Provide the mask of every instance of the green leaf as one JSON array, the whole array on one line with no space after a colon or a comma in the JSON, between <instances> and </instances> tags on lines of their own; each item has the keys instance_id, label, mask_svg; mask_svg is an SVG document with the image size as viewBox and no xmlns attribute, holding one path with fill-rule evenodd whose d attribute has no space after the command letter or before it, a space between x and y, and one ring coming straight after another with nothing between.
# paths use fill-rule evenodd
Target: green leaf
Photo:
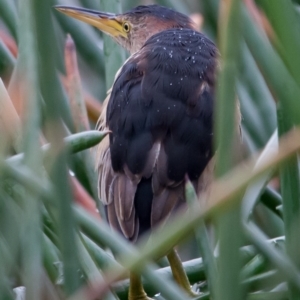
<instances>
[{"instance_id":1,"label":"green leaf","mask_svg":"<svg viewBox=\"0 0 300 300\"><path fill-rule=\"evenodd\" d=\"M64 139L64 147L70 151L70 153L74 154L85 150L95 146L96 145L102 141L102 140L108 133L107 131L103 131L103 132L95 130L91 130L91 131L82 132L71 135L65 138ZM51 144L47 144L41 147L44 159L45 160L48 158L51 153ZM23 160L24 156L24 154L18 154L7 159L8 162L13 163L19 163Z\"/></svg>"}]
</instances>

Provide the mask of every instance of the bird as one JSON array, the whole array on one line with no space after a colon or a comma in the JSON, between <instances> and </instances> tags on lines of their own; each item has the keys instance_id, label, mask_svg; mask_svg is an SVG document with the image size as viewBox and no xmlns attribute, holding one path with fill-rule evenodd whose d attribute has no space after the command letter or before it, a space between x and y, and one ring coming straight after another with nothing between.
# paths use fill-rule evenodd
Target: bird
<instances>
[{"instance_id":1,"label":"bird","mask_svg":"<svg viewBox=\"0 0 300 300\"><path fill-rule=\"evenodd\" d=\"M117 73L113 85L106 98L97 128L109 130L109 135L105 141L100 144L98 152L99 195L104 205L109 224L131 242L135 242L158 225L164 223L175 210L185 204L185 188L187 181L191 182L198 196L207 189L212 176L214 151L213 142L213 114L215 101L216 74L219 52L214 43L203 34L197 31L194 23L188 16L169 8L157 5L142 5L120 14L116 14L69 6L55 6L59 11L96 27L108 35L131 54ZM190 295L194 295L177 253L173 248L167 255L175 279ZM140 276L130 273L129 300L150 299L143 288Z\"/></svg>"}]
</instances>

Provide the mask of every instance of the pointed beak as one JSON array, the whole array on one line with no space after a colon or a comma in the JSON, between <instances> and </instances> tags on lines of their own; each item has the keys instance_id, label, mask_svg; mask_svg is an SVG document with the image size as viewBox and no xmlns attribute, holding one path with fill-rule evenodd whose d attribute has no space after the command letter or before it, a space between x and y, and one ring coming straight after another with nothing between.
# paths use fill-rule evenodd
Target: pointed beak
<instances>
[{"instance_id":1,"label":"pointed beak","mask_svg":"<svg viewBox=\"0 0 300 300\"><path fill-rule=\"evenodd\" d=\"M117 20L117 15L114 14L101 12L93 10L76 7L68 6L63 6L59 5L53 7L63 13L69 16L79 20L96 27L105 33L114 37L122 36L127 38L127 33L123 31L122 23Z\"/></svg>"}]
</instances>

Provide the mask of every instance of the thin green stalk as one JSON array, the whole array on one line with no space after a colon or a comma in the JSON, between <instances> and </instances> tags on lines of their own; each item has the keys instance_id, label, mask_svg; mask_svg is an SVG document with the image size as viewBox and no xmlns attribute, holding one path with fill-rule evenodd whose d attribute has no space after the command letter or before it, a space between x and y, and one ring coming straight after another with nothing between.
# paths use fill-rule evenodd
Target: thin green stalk
<instances>
[{"instance_id":1,"label":"thin green stalk","mask_svg":"<svg viewBox=\"0 0 300 300\"><path fill-rule=\"evenodd\" d=\"M281 192L283 200L283 216L286 241L286 249L287 253L291 259L298 268L299 270L300 264L299 254L300 244L299 230L300 224L300 181L298 163L298 159L296 155L284 166L281 167L280 172ZM285 103L281 103L280 107L278 110L278 121L279 135L283 135L292 127L288 116L283 108ZM289 282L289 294L291 300L300 300L300 290L297 290L291 282Z\"/></svg>"},{"instance_id":2,"label":"thin green stalk","mask_svg":"<svg viewBox=\"0 0 300 300\"><path fill-rule=\"evenodd\" d=\"M100 247L91 239L84 234L82 232L81 235L86 247L90 254L94 259L98 266L103 270L108 269L106 268L111 267L115 264L118 264L116 260L109 254ZM90 224L86 226L93 226L93 224Z\"/></svg>"},{"instance_id":3,"label":"thin green stalk","mask_svg":"<svg viewBox=\"0 0 300 300\"><path fill-rule=\"evenodd\" d=\"M249 291L256 291L256 290L261 289L261 287L268 289L269 288L273 288L274 286L275 285L283 282L283 278L281 274L276 270L270 270L251 277L244 280L243 282Z\"/></svg>"},{"instance_id":4,"label":"thin green stalk","mask_svg":"<svg viewBox=\"0 0 300 300\"><path fill-rule=\"evenodd\" d=\"M80 0L80 4L81 3L83 7L92 9L96 10L100 10L100 3L97 2L99 1L89 0Z\"/></svg>"},{"instance_id":5,"label":"thin green stalk","mask_svg":"<svg viewBox=\"0 0 300 300\"><path fill-rule=\"evenodd\" d=\"M57 114L62 119L69 129L73 132L73 124L67 98L63 89L61 81L57 69L62 69L62 61L55 36L54 26L52 17L52 13L54 10L52 6L54 1L46 1L43 5L37 2L35 2L34 8L37 27L37 37L38 49L40 54L39 59L39 69L41 77L40 77L42 97L43 97L46 105L44 108L45 114L44 116L47 120L48 116L51 119L53 115ZM52 109L57 106L57 110ZM52 48L48 48L50 44Z\"/></svg>"},{"instance_id":6,"label":"thin green stalk","mask_svg":"<svg viewBox=\"0 0 300 300\"><path fill-rule=\"evenodd\" d=\"M240 152L237 119L237 106L235 93L237 69L240 53L240 0L231 0L224 2L220 2L221 6L219 25L219 46L221 54L221 70L218 79L217 97L215 107L215 131L216 135L215 144L217 150L216 157L216 176L219 177L225 174L233 167L236 162L235 157L239 157L238 150ZM240 206L236 204L216 219L219 243L219 255L218 264L219 269L218 284L216 292L216 299L221 300L238 300L243 298L241 285L239 283L241 263L239 253L239 249L242 244L242 239L240 221ZM235 197L239 198L240 194Z\"/></svg>"},{"instance_id":7,"label":"thin green stalk","mask_svg":"<svg viewBox=\"0 0 300 300\"><path fill-rule=\"evenodd\" d=\"M260 254L258 254L249 262L243 268L241 272L241 278L245 278L244 279L257 275L257 274L262 272L266 266L266 259Z\"/></svg>"},{"instance_id":8,"label":"thin green stalk","mask_svg":"<svg viewBox=\"0 0 300 300\"><path fill-rule=\"evenodd\" d=\"M99 48L98 44L100 40L98 35L87 25L83 24L78 21L65 16L51 8L51 10L59 22L64 31L65 32L70 33L76 44L76 46L80 53L89 64L92 67L97 71L101 79L104 74L104 57ZM64 3L60 0L54 0L55 4L61 5ZM101 82L98 83L101 84Z\"/></svg>"},{"instance_id":9,"label":"thin green stalk","mask_svg":"<svg viewBox=\"0 0 300 300\"><path fill-rule=\"evenodd\" d=\"M68 87L68 92L70 104L70 107L76 132L82 132L90 129L90 126L87 113L81 79L78 67L76 51L76 47L72 38L68 36L66 41L65 48L65 55L67 75ZM84 172L86 174L86 178L87 184L92 195L93 199L97 199L97 177L95 171L95 153L92 151L86 151L78 155L82 160L81 167L84 171L82 172L75 167L75 172L78 178L82 180L82 174Z\"/></svg>"},{"instance_id":10,"label":"thin green stalk","mask_svg":"<svg viewBox=\"0 0 300 300\"><path fill-rule=\"evenodd\" d=\"M267 187L261 196L261 202L273 212L276 214L281 218L282 218L282 214L280 210L278 208L281 204L282 206L282 200L281 196L278 192L273 189L269 187Z\"/></svg>"},{"instance_id":11,"label":"thin green stalk","mask_svg":"<svg viewBox=\"0 0 300 300\"><path fill-rule=\"evenodd\" d=\"M249 300L286 300L288 299L288 295L287 291L280 291L278 292L256 292L248 295L246 299ZM207 300L211 299L209 294L205 294L196 299L203 300Z\"/></svg>"},{"instance_id":12,"label":"thin green stalk","mask_svg":"<svg viewBox=\"0 0 300 300\"><path fill-rule=\"evenodd\" d=\"M173 0L160 0L161 5L168 7L173 8L178 11L185 14L189 15L190 11L186 2Z\"/></svg>"},{"instance_id":13,"label":"thin green stalk","mask_svg":"<svg viewBox=\"0 0 300 300\"><path fill-rule=\"evenodd\" d=\"M60 260L58 250L46 234L45 235L44 233L42 242L43 246L43 261L45 269L46 270L48 275L52 282L58 282L58 281L60 274L58 268L54 265L58 263L59 263Z\"/></svg>"},{"instance_id":14,"label":"thin green stalk","mask_svg":"<svg viewBox=\"0 0 300 300\"><path fill-rule=\"evenodd\" d=\"M251 140L247 147L250 153L262 148L276 128L276 105L273 97L247 45L243 41L241 52L242 55L239 69L237 89L238 97L240 101L241 109L243 132L243 141ZM247 140L247 133L250 137Z\"/></svg>"},{"instance_id":15,"label":"thin green stalk","mask_svg":"<svg viewBox=\"0 0 300 300\"><path fill-rule=\"evenodd\" d=\"M288 293L285 291L282 291L278 292L259 292L248 295L247 300L287 300L288 298Z\"/></svg>"},{"instance_id":16,"label":"thin green stalk","mask_svg":"<svg viewBox=\"0 0 300 300\"><path fill-rule=\"evenodd\" d=\"M72 154L80 152L93 147L100 143L104 137L109 133L101 131L94 130L90 130L92 131L87 131L79 133L73 134L64 138L64 147ZM41 148L43 159L47 160L51 154L51 148L52 150L51 144L44 144ZM7 162L12 163L19 163L24 159L24 154L20 152L20 154L13 156L7 159Z\"/></svg>"},{"instance_id":17,"label":"thin green stalk","mask_svg":"<svg viewBox=\"0 0 300 300\"><path fill-rule=\"evenodd\" d=\"M209 238L207 225L203 222L201 225L194 230L197 244L203 259L205 271L208 283L209 290L211 295L215 294L215 290L217 286L217 278L218 274L217 270L216 259L214 256L213 250L211 245L212 243ZM194 189L190 183L186 188L187 197L186 195L188 205L190 206L194 204L198 201L197 196Z\"/></svg>"},{"instance_id":18,"label":"thin green stalk","mask_svg":"<svg viewBox=\"0 0 300 300\"><path fill-rule=\"evenodd\" d=\"M12 295L10 277L12 273L15 269L19 256L18 250L20 247L20 219L23 213L9 193L9 187L7 189L4 178L2 173L1 175L0 194L0 224L1 228L0 243L0 258L1 262L0 275L0 300L11 300L16 298Z\"/></svg>"},{"instance_id":19,"label":"thin green stalk","mask_svg":"<svg viewBox=\"0 0 300 300\"><path fill-rule=\"evenodd\" d=\"M273 29L275 33L275 38L274 42L277 47L280 54L289 71L299 86L300 86L300 59L299 61L300 45L299 35L300 29L300 24L299 19L294 6L291 0L283 1L279 1L266 0L262 1L259 1L259 3L271 24ZM299 119L297 125L300 121Z\"/></svg>"},{"instance_id":20,"label":"thin green stalk","mask_svg":"<svg viewBox=\"0 0 300 300\"><path fill-rule=\"evenodd\" d=\"M21 125L19 117L12 102L6 89L0 77L0 130L1 138L0 136L1 142L1 151L6 152L12 145L16 152L22 151L21 130Z\"/></svg>"},{"instance_id":21,"label":"thin green stalk","mask_svg":"<svg viewBox=\"0 0 300 300\"><path fill-rule=\"evenodd\" d=\"M217 19L219 10L219 6L220 0L212 0L210 1L200 1L202 9L203 15L205 16L204 20L204 24L203 28L205 33L209 35L211 37L215 38L217 34Z\"/></svg>"},{"instance_id":22,"label":"thin green stalk","mask_svg":"<svg viewBox=\"0 0 300 300\"><path fill-rule=\"evenodd\" d=\"M238 98L240 102L241 108L241 112L243 120L243 130L248 133L252 143L255 147L248 145L247 150L252 153L258 150L264 146L269 136L268 135L266 126L263 123L263 119L260 113L260 109L256 107L258 105L251 100L256 97L251 95L248 89L248 83L247 85L242 82L237 82L237 92ZM243 141L245 137L243 133Z\"/></svg>"},{"instance_id":23,"label":"thin green stalk","mask_svg":"<svg viewBox=\"0 0 300 300\"><path fill-rule=\"evenodd\" d=\"M73 201L70 187L69 176L69 172L67 162L68 157L63 145L63 140L64 128L61 120L64 115L61 108L63 100L58 80L56 69L57 63L55 51L49 51L49 43L54 43L54 30L51 16L52 8L51 3L37 0L32 0L34 4L33 7L34 19L37 25L36 30L36 38L38 46L40 60L39 71L41 86L41 91L45 104L45 108L47 112L46 126L47 130L47 137L52 146L51 151L53 163L48 171L50 180L53 185L52 195L55 194L52 200L55 205L56 209L53 214L57 223L64 274L64 288L67 295L74 293L80 287L80 280L78 270L80 270L75 234L76 226L71 206Z\"/></svg>"},{"instance_id":24,"label":"thin green stalk","mask_svg":"<svg viewBox=\"0 0 300 300\"><path fill-rule=\"evenodd\" d=\"M217 152L216 171L217 176L219 177L226 173L235 163L235 157L237 154L235 149L238 130L237 117L237 105L235 91L235 87L237 71L237 66L240 49L239 35L240 35L238 23L240 19L239 14L239 0L232 0L225 5L220 24L221 31L219 44L222 57L221 64L222 68L218 78L218 83L215 118L215 126L216 138L215 140Z\"/></svg>"},{"instance_id":25,"label":"thin green stalk","mask_svg":"<svg viewBox=\"0 0 300 300\"><path fill-rule=\"evenodd\" d=\"M5 76L9 76L12 74L14 66L15 66L16 62L16 60L11 53L7 47L3 42L4 41L0 40L0 74L2 74Z\"/></svg>"},{"instance_id":26,"label":"thin green stalk","mask_svg":"<svg viewBox=\"0 0 300 300\"><path fill-rule=\"evenodd\" d=\"M79 252L79 259L80 259L84 274L88 280L88 281L92 282L96 279L97 280L102 279L102 275L95 262L88 251L85 246L85 244L81 236L78 236L78 243L77 241ZM109 291L102 300L114 300L116 299L115 295L111 292Z\"/></svg>"},{"instance_id":27,"label":"thin green stalk","mask_svg":"<svg viewBox=\"0 0 300 300\"><path fill-rule=\"evenodd\" d=\"M14 1L6 0L0 0L0 5L1 17L7 26L14 39L17 40L17 34L18 36L17 27L17 19L18 21L17 10Z\"/></svg>"},{"instance_id":28,"label":"thin green stalk","mask_svg":"<svg viewBox=\"0 0 300 300\"><path fill-rule=\"evenodd\" d=\"M286 279L290 281L299 292L300 290L300 274L298 269L294 265L292 261L285 255L277 250L266 242L266 237L259 229L254 223L250 222L247 224L243 224L244 230L248 237L253 243L267 258L267 259L271 261L273 265L277 267L280 272L286 277Z\"/></svg>"},{"instance_id":29,"label":"thin green stalk","mask_svg":"<svg viewBox=\"0 0 300 300\"><path fill-rule=\"evenodd\" d=\"M288 71L286 67L268 40L266 36L257 25L244 6L242 12L243 20L243 31L246 42L262 73L266 81L278 99L285 99L285 104L289 117L293 124L300 124L300 103L295 95L300 95L300 89L295 80ZM283 1L275 1L279 3ZM265 1L261 1L262 4Z\"/></svg>"},{"instance_id":30,"label":"thin green stalk","mask_svg":"<svg viewBox=\"0 0 300 300\"><path fill-rule=\"evenodd\" d=\"M291 1L271 1L267 0L260 3L272 26L276 37L275 44L289 73L294 81L288 82L284 89L286 91L291 90L296 82L298 89L300 85L300 71L299 73L300 62L299 58L300 44L298 37L300 26L295 10ZM281 186L283 201L283 213L285 229L287 252L294 263L299 267L300 263L298 256L300 244L300 240L296 232L300 225L299 217L300 207L300 182L298 164L298 160L295 156L287 165L281 168L280 172ZM282 94L278 94L278 121L279 135L286 133L296 124L300 124L299 102L295 94L292 96ZM295 288L293 284L289 281L289 289L290 299L300 299L300 291ZM277 76L281 79L284 75L277 71ZM297 113L292 113L293 109Z\"/></svg>"},{"instance_id":31,"label":"thin green stalk","mask_svg":"<svg viewBox=\"0 0 300 300\"><path fill-rule=\"evenodd\" d=\"M41 121L39 88L37 60L38 54L35 31L36 27L33 14L33 0L28 0L20 3L20 20L18 28L20 37L19 42L19 54L18 58L19 70L19 75L22 79L20 88L23 96L23 100L26 107L24 113L24 118L26 121L24 125L22 143L24 154L24 162L33 172L37 176L42 176L41 161L41 154L39 142ZM40 229L41 223L41 198L27 190L23 195L24 209L24 216L22 229L24 238L21 243L23 248L22 255L23 281L26 287L26 296L28 299L39 300L41 296L43 286L42 277L42 237Z\"/></svg>"},{"instance_id":32,"label":"thin green stalk","mask_svg":"<svg viewBox=\"0 0 300 300\"><path fill-rule=\"evenodd\" d=\"M243 198L242 213L242 218L247 222L252 215L255 206L259 200L259 198L263 190L270 179L273 172L271 169L270 171L259 178L252 184L248 187ZM277 129L272 136L263 150L257 162L257 166L265 160L271 155L277 151L278 146L278 142Z\"/></svg>"},{"instance_id":33,"label":"thin green stalk","mask_svg":"<svg viewBox=\"0 0 300 300\"><path fill-rule=\"evenodd\" d=\"M105 66L106 90L110 89L114 81L116 74L118 70L122 65L125 60L125 51L118 45L112 40L112 38L106 35L103 35L104 48ZM100 0L101 6L101 10L110 12L115 13L122 13L121 0Z\"/></svg>"},{"instance_id":34,"label":"thin green stalk","mask_svg":"<svg viewBox=\"0 0 300 300\"><path fill-rule=\"evenodd\" d=\"M65 153L62 153L56 157L51 170L49 170L49 175L54 187L55 198L53 200L59 208L55 215L56 217L55 221L58 225L58 234L60 241L60 247L62 258L64 273L64 286L65 290L68 295L74 293L79 288L80 284L79 275L78 271L80 270L75 234L76 226L74 216L71 207L73 202L69 182L67 164L66 166L67 157Z\"/></svg>"},{"instance_id":35,"label":"thin green stalk","mask_svg":"<svg viewBox=\"0 0 300 300\"><path fill-rule=\"evenodd\" d=\"M25 166L18 166L18 167L11 165L4 161L0 159L0 169L2 169L3 174L9 178L11 178L22 185L31 192L38 195L42 195L45 200L51 202L53 198L53 192L51 184L48 182L42 182L41 180L32 170Z\"/></svg>"},{"instance_id":36,"label":"thin green stalk","mask_svg":"<svg viewBox=\"0 0 300 300\"><path fill-rule=\"evenodd\" d=\"M85 106L84 96L81 79L78 67L76 51L76 47L72 38L69 34L66 39L65 48L65 60L67 76L67 80L68 84L67 88L72 116L75 127L76 132L80 132L85 131L90 129L87 113L86 104Z\"/></svg>"}]
</instances>

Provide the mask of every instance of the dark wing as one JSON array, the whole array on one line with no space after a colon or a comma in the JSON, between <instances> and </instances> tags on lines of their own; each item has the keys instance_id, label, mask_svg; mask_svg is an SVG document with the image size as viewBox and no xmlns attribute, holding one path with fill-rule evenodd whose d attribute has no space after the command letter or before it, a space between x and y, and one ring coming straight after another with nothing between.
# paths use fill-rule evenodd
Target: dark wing
<instances>
[{"instance_id":1,"label":"dark wing","mask_svg":"<svg viewBox=\"0 0 300 300\"><path fill-rule=\"evenodd\" d=\"M183 29L165 30L155 35L148 40L140 51L135 54L126 62L114 84L107 110L107 125L112 132L110 136L110 142L111 170L109 179L106 183L110 200L107 207L108 216L116 228L120 230L127 238L132 239L166 218L177 205L184 200L184 182L187 177L196 184L202 173L213 155L212 146L213 123L212 119L214 94L215 72L217 60L217 51L213 43L201 34L191 30Z\"/></svg>"}]
</instances>

